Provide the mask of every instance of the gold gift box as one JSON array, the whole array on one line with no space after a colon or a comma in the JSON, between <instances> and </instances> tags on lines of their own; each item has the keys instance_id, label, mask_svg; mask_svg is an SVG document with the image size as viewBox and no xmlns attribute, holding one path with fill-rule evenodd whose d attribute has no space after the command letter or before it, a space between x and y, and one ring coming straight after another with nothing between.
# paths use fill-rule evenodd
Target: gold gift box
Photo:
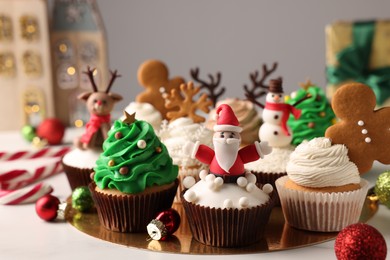
<instances>
[{"instance_id":1,"label":"gold gift box","mask_svg":"<svg viewBox=\"0 0 390 260\"><path fill-rule=\"evenodd\" d=\"M325 32L326 36L326 66L338 66L337 54L344 49L351 45L353 40L353 30L354 22L339 21L326 26ZM377 20L375 23L375 30L372 45L370 59L368 66L370 70L386 67L390 67L390 20ZM331 98L336 90L340 85L349 81L354 81L352 79L336 85L328 84L327 89L327 97ZM388 98L383 105L390 105L390 98Z\"/></svg>"}]
</instances>

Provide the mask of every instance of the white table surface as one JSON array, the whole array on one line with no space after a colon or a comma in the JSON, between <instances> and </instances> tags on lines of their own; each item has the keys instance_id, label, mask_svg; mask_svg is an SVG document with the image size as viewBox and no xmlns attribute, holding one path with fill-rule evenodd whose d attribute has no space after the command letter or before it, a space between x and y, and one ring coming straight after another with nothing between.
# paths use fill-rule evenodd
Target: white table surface
<instances>
[{"instance_id":1,"label":"white table surface","mask_svg":"<svg viewBox=\"0 0 390 260\"><path fill-rule=\"evenodd\" d=\"M147 259L156 260L160 259L171 260L186 258L187 259L222 259L226 260L237 259L315 259L336 259L334 252L334 240L307 247L274 252L239 255L188 255L156 252L138 249L115 244L92 237L78 230L67 222L54 223L42 221L36 214L34 204L27 205L5 206L0 205L0 259L79 259ZM377 213L367 223L378 229L385 238L388 248L390 248L390 210L381 204ZM70 195L71 191L64 173L61 173L44 181L53 186L54 190L53 194L63 201ZM376 163L371 171L364 176L373 186L378 175L390 167Z\"/></svg>"}]
</instances>

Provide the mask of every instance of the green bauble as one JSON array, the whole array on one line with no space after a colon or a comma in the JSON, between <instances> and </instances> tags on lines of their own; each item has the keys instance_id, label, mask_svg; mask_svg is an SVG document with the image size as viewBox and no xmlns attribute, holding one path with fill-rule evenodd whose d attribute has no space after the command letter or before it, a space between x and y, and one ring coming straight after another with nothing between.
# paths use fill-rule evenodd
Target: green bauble
<instances>
[{"instance_id":1,"label":"green bauble","mask_svg":"<svg viewBox=\"0 0 390 260\"><path fill-rule=\"evenodd\" d=\"M383 172L385 173L380 174L376 182L376 184L374 190L375 194L377 195L380 202L390 208L390 171Z\"/></svg>"},{"instance_id":2,"label":"green bauble","mask_svg":"<svg viewBox=\"0 0 390 260\"><path fill-rule=\"evenodd\" d=\"M22 135L26 141L32 142L33 138L36 137L36 131L34 127L30 125L25 125L24 127L23 125L22 131Z\"/></svg>"},{"instance_id":3,"label":"green bauble","mask_svg":"<svg viewBox=\"0 0 390 260\"><path fill-rule=\"evenodd\" d=\"M78 187L73 191L72 196L72 207L76 209L81 212L85 212L90 210L94 205L93 199L92 198L91 193L87 186L80 186L82 187Z\"/></svg>"}]
</instances>

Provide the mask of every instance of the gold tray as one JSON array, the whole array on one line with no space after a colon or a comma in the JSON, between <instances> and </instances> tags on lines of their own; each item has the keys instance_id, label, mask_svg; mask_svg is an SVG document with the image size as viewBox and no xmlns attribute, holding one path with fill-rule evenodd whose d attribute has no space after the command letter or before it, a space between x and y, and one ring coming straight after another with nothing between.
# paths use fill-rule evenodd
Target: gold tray
<instances>
[{"instance_id":1,"label":"gold tray","mask_svg":"<svg viewBox=\"0 0 390 260\"><path fill-rule=\"evenodd\" d=\"M263 240L250 246L238 248L222 248L207 246L200 243L193 239L181 204L174 204L173 207L178 211L181 216L181 223L179 228L169 240L163 241L150 240L147 233L122 233L110 231L104 228L99 222L96 212L88 213L80 213L73 209L69 206L66 215L66 220L73 226L82 232L97 238L110 242L130 247L160 252L178 253L185 254L233 254L254 253L267 252L290 249L312 245L331 240L337 236L337 232L328 233L322 232L313 232L296 229L288 226L285 222L281 207L275 207L271 214L270 219L265 231L265 236ZM378 203L367 198L360 218L360 222L366 222L375 214L378 209Z\"/></svg>"}]
</instances>

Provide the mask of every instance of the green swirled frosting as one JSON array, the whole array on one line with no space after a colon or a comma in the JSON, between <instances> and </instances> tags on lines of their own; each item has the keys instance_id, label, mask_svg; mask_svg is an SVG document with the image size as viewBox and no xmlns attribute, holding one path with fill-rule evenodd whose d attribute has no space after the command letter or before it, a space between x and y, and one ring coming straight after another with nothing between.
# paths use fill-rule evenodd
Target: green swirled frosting
<instances>
[{"instance_id":1,"label":"green swirled frosting","mask_svg":"<svg viewBox=\"0 0 390 260\"><path fill-rule=\"evenodd\" d=\"M103 151L96 163L94 178L97 186L102 189L108 188L112 189L116 189L124 193L131 194L138 193L144 191L146 187L171 183L177 178L178 172L178 166L173 164L166 148L157 137L151 125L144 121L140 121L136 120L130 124L117 120L111 129L108 133L108 137L103 144Z\"/></svg>"},{"instance_id":2,"label":"green swirled frosting","mask_svg":"<svg viewBox=\"0 0 390 260\"><path fill-rule=\"evenodd\" d=\"M293 134L292 144L297 145L306 140L310 140L316 137L323 137L327 128L333 124L335 120L335 115L322 89L316 86L311 86L306 89L301 89L292 94L290 99L285 102L292 105L301 100L308 94L312 96L295 106L302 111L299 119L295 119L291 114L288 120L287 124L291 127Z\"/></svg>"}]
</instances>

